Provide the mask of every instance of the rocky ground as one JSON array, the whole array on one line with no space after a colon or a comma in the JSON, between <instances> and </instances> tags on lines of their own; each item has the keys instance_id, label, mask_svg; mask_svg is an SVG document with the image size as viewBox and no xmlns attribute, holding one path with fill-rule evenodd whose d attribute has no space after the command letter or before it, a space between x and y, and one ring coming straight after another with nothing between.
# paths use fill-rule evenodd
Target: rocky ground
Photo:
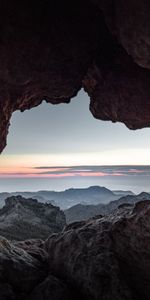
<instances>
[{"instance_id":1,"label":"rocky ground","mask_svg":"<svg viewBox=\"0 0 150 300\"><path fill-rule=\"evenodd\" d=\"M52 233L61 231L65 225L66 221L64 213L57 207L51 204L43 203L38 202L36 199L26 199L20 196L13 196L6 199L4 207L0 211L0 234L10 240L22 240L36 238L46 239Z\"/></svg>"},{"instance_id":2,"label":"rocky ground","mask_svg":"<svg viewBox=\"0 0 150 300\"><path fill-rule=\"evenodd\" d=\"M148 300L150 293L150 201L141 201L134 206L128 205L121 207L105 217L99 216L89 220L68 225L61 233L53 234L44 242L40 240L33 240L21 242L11 243L3 237L0 238L0 278L1 300L18 300L22 299L27 300L62 300L78 299L97 300Z\"/></svg>"}]
</instances>

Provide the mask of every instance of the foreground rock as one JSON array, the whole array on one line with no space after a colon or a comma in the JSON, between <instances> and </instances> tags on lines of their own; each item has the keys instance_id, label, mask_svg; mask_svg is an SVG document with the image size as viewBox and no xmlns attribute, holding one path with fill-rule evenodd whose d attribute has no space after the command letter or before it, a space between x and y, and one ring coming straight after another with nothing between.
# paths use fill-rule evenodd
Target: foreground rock
<instances>
[{"instance_id":1,"label":"foreground rock","mask_svg":"<svg viewBox=\"0 0 150 300\"><path fill-rule=\"evenodd\" d=\"M104 217L98 217L69 225L60 233L51 235L45 242L38 240L32 240L13 244L1 237L0 240L0 278L1 300L18 300L22 299L27 300L77 300L75 299L90 300L149 300L150 290L150 201L142 201L132 206L124 205L110 214Z\"/></svg>"},{"instance_id":2,"label":"foreground rock","mask_svg":"<svg viewBox=\"0 0 150 300\"><path fill-rule=\"evenodd\" d=\"M46 255L43 255L43 262L29 254L28 252L12 244L2 237L0 237L0 300L15 300L24 299L24 296L31 292L36 285L43 281L47 274L47 270ZM43 249L43 254L45 253Z\"/></svg>"},{"instance_id":3,"label":"foreground rock","mask_svg":"<svg viewBox=\"0 0 150 300\"><path fill-rule=\"evenodd\" d=\"M29 240L22 242L15 243L11 243L6 239L0 236L0 300L39 300L37 299L44 300L71 300L69 299L76 300L78 295L74 289L62 280L58 278L53 274L49 274L48 265L48 255L44 248L44 242L41 240Z\"/></svg>"},{"instance_id":4,"label":"foreground rock","mask_svg":"<svg viewBox=\"0 0 150 300\"><path fill-rule=\"evenodd\" d=\"M36 287L26 300L49 300L71 300L82 299L84 298L80 298L80 292L75 291L75 289L74 289L62 280L58 279L59 278L55 276L50 274L43 282Z\"/></svg>"},{"instance_id":5,"label":"foreground rock","mask_svg":"<svg viewBox=\"0 0 150 300\"><path fill-rule=\"evenodd\" d=\"M22 240L36 238L40 238L44 239L48 237L52 232L58 232L62 230L65 224L65 216L63 212L59 208L54 206L50 204L46 204L40 203L34 199L26 199L20 196L9 197L5 201L5 205L0 211L0 235L4 236L11 240Z\"/></svg>"},{"instance_id":6,"label":"foreground rock","mask_svg":"<svg viewBox=\"0 0 150 300\"><path fill-rule=\"evenodd\" d=\"M98 217L85 222L75 223L70 225L61 233L50 237L46 242L46 248L49 254L49 268L58 275L70 284L72 284L82 291L85 299L118 300L148 300L150 293L150 205L149 201L138 202L135 206L125 206L104 217Z\"/></svg>"}]
</instances>

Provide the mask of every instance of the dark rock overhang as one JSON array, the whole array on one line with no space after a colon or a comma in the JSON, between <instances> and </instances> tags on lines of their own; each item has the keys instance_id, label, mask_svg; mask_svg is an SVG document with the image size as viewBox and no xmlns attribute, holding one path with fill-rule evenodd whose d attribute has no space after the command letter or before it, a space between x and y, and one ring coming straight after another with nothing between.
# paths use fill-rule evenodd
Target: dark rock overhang
<instances>
[{"instance_id":1,"label":"dark rock overhang","mask_svg":"<svg viewBox=\"0 0 150 300\"><path fill-rule=\"evenodd\" d=\"M65 0L59 1L38 0L36 1L0 0L0 152L5 148L10 118L14 111L29 109L40 104L43 99L54 104L69 102L78 92L83 87L91 98L90 110L97 119L124 122L131 130L150 126L150 60L149 56L150 50L150 2L146 0L83 0L69 1Z\"/></svg>"}]
</instances>

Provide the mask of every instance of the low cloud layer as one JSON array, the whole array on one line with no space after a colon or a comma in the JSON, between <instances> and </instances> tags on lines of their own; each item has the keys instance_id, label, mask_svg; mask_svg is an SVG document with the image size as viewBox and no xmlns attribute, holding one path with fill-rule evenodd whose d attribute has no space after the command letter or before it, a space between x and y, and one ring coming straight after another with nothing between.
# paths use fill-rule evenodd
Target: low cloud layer
<instances>
[{"instance_id":1,"label":"low cloud layer","mask_svg":"<svg viewBox=\"0 0 150 300\"><path fill-rule=\"evenodd\" d=\"M47 177L51 178L72 177L94 177L115 176L150 176L150 166L133 166L129 165L131 166L55 166L57 167L45 166L35 167L26 169L25 168L23 172L11 172L4 172L0 173L0 178L12 177L16 178L17 177Z\"/></svg>"}]
</instances>

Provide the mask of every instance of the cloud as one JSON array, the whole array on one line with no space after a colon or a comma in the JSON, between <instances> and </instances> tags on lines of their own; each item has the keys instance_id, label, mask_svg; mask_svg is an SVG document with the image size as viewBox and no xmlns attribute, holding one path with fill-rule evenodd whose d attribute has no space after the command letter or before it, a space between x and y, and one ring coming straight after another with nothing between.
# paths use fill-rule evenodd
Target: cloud
<instances>
[{"instance_id":1,"label":"cloud","mask_svg":"<svg viewBox=\"0 0 150 300\"><path fill-rule=\"evenodd\" d=\"M115 176L150 176L150 166L97 166L93 165L93 166L56 166L50 167L52 166L46 166L34 167L28 168L27 172L24 168L22 173L20 170L11 172L10 173L7 169L7 172L0 172L0 178L12 177L16 177L20 178L25 177L36 177L34 178L41 177L55 178L72 177L94 177Z\"/></svg>"},{"instance_id":2,"label":"cloud","mask_svg":"<svg viewBox=\"0 0 150 300\"><path fill-rule=\"evenodd\" d=\"M81 173L85 175L85 176L91 174L96 174L100 176L111 176L111 175L115 176L134 175L150 175L150 166L71 166L67 167L61 166L63 167L56 167L54 170L54 167L51 167L48 166L44 167L39 167L34 169L39 169L41 174L60 174L71 173L79 175Z\"/></svg>"}]
</instances>

